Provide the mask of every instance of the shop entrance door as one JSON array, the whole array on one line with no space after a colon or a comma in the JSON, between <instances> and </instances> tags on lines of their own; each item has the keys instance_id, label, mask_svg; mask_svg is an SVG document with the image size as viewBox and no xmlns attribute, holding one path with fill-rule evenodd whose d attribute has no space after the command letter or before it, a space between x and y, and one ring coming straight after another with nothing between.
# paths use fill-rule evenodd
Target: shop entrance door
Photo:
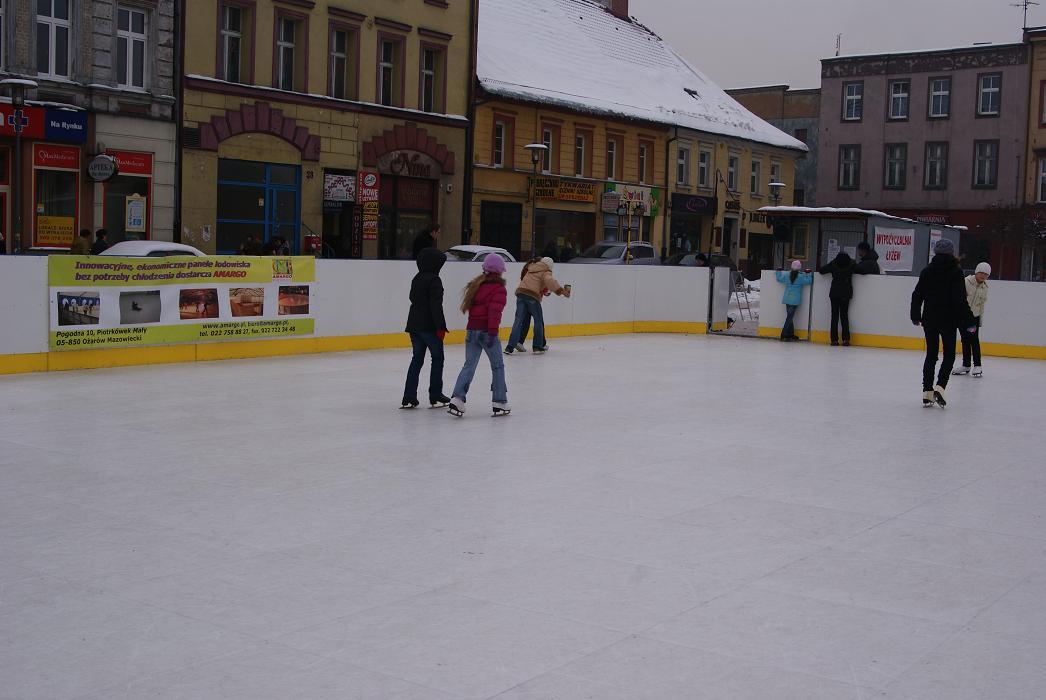
<instances>
[{"instance_id":1,"label":"shop entrance door","mask_svg":"<svg viewBox=\"0 0 1046 700\"><path fill-rule=\"evenodd\" d=\"M517 260L521 259L522 209L522 205L515 203L483 201L481 207L480 244L485 245L504 248L510 252Z\"/></svg>"},{"instance_id":2,"label":"shop entrance door","mask_svg":"<svg viewBox=\"0 0 1046 700\"><path fill-rule=\"evenodd\" d=\"M299 252L300 214L300 166L220 159L218 169L218 206L216 251L220 254L235 254L251 234L257 236L263 244L278 236L286 240L292 253Z\"/></svg>"}]
</instances>

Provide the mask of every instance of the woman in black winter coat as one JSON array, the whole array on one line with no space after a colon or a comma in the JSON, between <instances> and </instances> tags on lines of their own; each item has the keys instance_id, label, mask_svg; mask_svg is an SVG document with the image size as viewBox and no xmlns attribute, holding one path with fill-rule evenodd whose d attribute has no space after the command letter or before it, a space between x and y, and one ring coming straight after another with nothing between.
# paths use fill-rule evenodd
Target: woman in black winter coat
<instances>
[{"instance_id":1,"label":"woman in black winter coat","mask_svg":"<svg viewBox=\"0 0 1046 700\"><path fill-rule=\"evenodd\" d=\"M439 274L446 261L446 255L433 246L419 250L417 264L419 271L412 281L409 297L411 303L405 330L410 334L413 351L412 359L408 369L401 408L409 409L418 406L417 391L426 351L430 354L431 362L428 395L432 407L447 406L450 400L443 393L444 339L448 331L443 310L444 289Z\"/></svg>"},{"instance_id":2,"label":"woman in black winter coat","mask_svg":"<svg viewBox=\"0 0 1046 700\"><path fill-rule=\"evenodd\" d=\"M853 294L852 278L854 273L854 263L851 257L845 252L840 252L833 260L819 269L821 275L832 274L832 280L829 295L831 306L831 323L830 334L832 346L838 346L838 327L841 321L842 331L842 343L845 347L850 345L850 333L848 311Z\"/></svg>"},{"instance_id":3,"label":"woman in black winter coat","mask_svg":"<svg viewBox=\"0 0 1046 700\"><path fill-rule=\"evenodd\" d=\"M923 368L923 404L928 407L935 402L943 407L946 403L945 389L955 361L956 339L957 330L961 327L972 333L976 332L976 322L968 304L964 276L955 257L955 246L949 239L940 239L934 247L935 254L927 267L920 273L919 280L912 295L910 315L913 324L922 325L926 341L926 355ZM939 347L943 347L943 359L937 378L937 384L933 383Z\"/></svg>"}]
</instances>

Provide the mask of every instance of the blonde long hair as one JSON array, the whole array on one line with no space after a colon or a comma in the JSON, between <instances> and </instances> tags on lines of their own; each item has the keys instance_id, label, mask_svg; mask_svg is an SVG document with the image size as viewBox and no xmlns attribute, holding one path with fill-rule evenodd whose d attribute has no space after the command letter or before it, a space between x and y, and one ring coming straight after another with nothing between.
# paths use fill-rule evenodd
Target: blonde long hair
<instances>
[{"instance_id":1,"label":"blonde long hair","mask_svg":"<svg viewBox=\"0 0 1046 700\"><path fill-rule=\"evenodd\" d=\"M462 301L460 307L461 313L468 313L473 305L475 297L481 285L490 278L496 278L503 286L506 280L498 274L484 272L471 280L462 292Z\"/></svg>"}]
</instances>

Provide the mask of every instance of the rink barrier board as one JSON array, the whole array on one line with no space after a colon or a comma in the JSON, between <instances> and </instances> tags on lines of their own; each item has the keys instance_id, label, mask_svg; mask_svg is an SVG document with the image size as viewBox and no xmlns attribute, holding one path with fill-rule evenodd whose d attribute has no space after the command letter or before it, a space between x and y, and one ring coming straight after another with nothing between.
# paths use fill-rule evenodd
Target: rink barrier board
<instances>
[{"instance_id":1,"label":"rink barrier board","mask_svg":"<svg viewBox=\"0 0 1046 700\"><path fill-rule=\"evenodd\" d=\"M925 347L925 339L917 337L877 335L873 334L853 333L850 340L852 346L913 350L923 351ZM1046 347L984 342L980 345L983 356L1046 360ZM830 344L830 332L814 330L809 338L813 343ZM774 338L779 337L781 329L760 327L759 332L760 337ZM806 332L797 330L797 336L806 339ZM961 356L961 342L957 342L957 355Z\"/></svg>"},{"instance_id":2,"label":"rink barrier board","mask_svg":"<svg viewBox=\"0 0 1046 700\"><path fill-rule=\"evenodd\" d=\"M402 333L331 337L320 337L216 343L102 349L23 354L0 356L0 374L7 374L160 364L241 359L364 350L409 348L411 344L408 334ZM656 333L701 335L706 333L706 324L694 322L660 321L635 321L606 323L549 325L546 330L551 338L640 333ZM445 340L445 344L463 344L466 331L450 331ZM501 328L499 336L507 341L511 328Z\"/></svg>"}]
</instances>

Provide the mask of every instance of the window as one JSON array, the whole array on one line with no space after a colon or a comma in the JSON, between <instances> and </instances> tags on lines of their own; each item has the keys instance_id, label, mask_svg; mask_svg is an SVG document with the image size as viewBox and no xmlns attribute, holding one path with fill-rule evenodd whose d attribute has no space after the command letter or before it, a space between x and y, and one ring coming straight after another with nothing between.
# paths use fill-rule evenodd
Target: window
<instances>
[{"instance_id":1,"label":"window","mask_svg":"<svg viewBox=\"0 0 1046 700\"><path fill-rule=\"evenodd\" d=\"M999 141L994 140L990 141L975 141L974 156L974 176L973 187L981 189L993 189L997 187L999 148Z\"/></svg>"},{"instance_id":2,"label":"window","mask_svg":"<svg viewBox=\"0 0 1046 700\"><path fill-rule=\"evenodd\" d=\"M34 204L33 227L33 248L68 248L73 242L78 228L80 181L80 147L35 143L33 147L33 185L32 200Z\"/></svg>"},{"instance_id":3,"label":"window","mask_svg":"<svg viewBox=\"0 0 1046 700\"><path fill-rule=\"evenodd\" d=\"M638 153L638 172L639 182L643 183L647 182L648 156L648 144L640 142Z\"/></svg>"},{"instance_id":4,"label":"window","mask_svg":"<svg viewBox=\"0 0 1046 700\"><path fill-rule=\"evenodd\" d=\"M432 46L423 46L421 60L420 109L425 112L437 112L442 113L444 109L444 77L445 73L444 66L446 53L444 49Z\"/></svg>"},{"instance_id":5,"label":"window","mask_svg":"<svg viewBox=\"0 0 1046 700\"><path fill-rule=\"evenodd\" d=\"M804 143L807 143L808 137L808 129L804 128L799 128L794 130L794 137L798 140Z\"/></svg>"},{"instance_id":6,"label":"window","mask_svg":"<svg viewBox=\"0 0 1046 700\"><path fill-rule=\"evenodd\" d=\"M940 119L949 117L950 113L950 102L951 78L943 77L945 78L932 78L930 82L929 117L933 119Z\"/></svg>"},{"instance_id":7,"label":"window","mask_svg":"<svg viewBox=\"0 0 1046 700\"><path fill-rule=\"evenodd\" d=\"M703 187L710 187L711 152L704 150L699 151L698 172L698 186Z\"/></svg>"},{"instance_id":8,"label":"window","mask_svg":"<svg viewBox=\"0 0 1046 700\"><path fill-rule=\"evenodd\" d=\"M1001 94L1001 83L1002 77L1000 73L979 75L978 82L978 101L977 112L978 116L998 116L1000 112Z\"/></svg>"},{"instance_id":9,"label":"window","mask_svg":"<svg viewBox=\"0 0 1046 700\"><path fill-rule=\"evenodd\" d=\"M275 43L275 67L274 86L281 90L302 92L306 91L306 76L304 68L304 58L307 54L304 25L304 19L284 16L277 16Z\"/></svg>"},{"instance_id":10,"label":"window","mask_svg":"<svg viewBox=\"0 0 1046 700\"><path fill-rule=\"evenodd\" d=\"M145 62L147 37L146 28L146 13L141 10L120 6L118 10L116 72L116 82L121 87L145 89Z\"/></svg>"},{"instance_id":11,"label":"window","mask_svg":"<svg viewBox=\"0 0 1046 700\"><path fill-rule=\"evenodd\" d=\"M683 186L690 186L690 147L679 147L677 150L677 184Z\"/></svg>"},{"instance_id":12,"label":"window","mask_svg":"<svg viewBox=\"0 0 1046 700\"><path fill-rule=\"evenodd\" d=\"M235 5L221 5L220 50L221 63L218 67L218 77L230 82L251 82L251 77L249 73L251 52L249 46L250 9Z\"/></svg>"},{"instance_id":13,"label":"window","mask_svg":"<svg viewBox=\"0 0 1046 700\"><path fill-rule=\"evenodd\" d=\"M887 144L885 147L885 162L884 189L905 189L906 162L907 148L906 144Z\"/></svg>"},{"instance_id":14,"label":"window","mask_svg":"<svg viewBox=\"0 0 1046 700\"><path fill-rule=\"evenodd\" d=\"M331 27L329 39L330 53L329 76L329 96L339 99L358 99L358 87L357 83L358 67L358 30L344 26L336 25Z\"/></svg>"},{"instance_id":15,"label":"window","mask_svg":"<svg viewBox=\"0 0 1046 700\"><path fill-rule=\"evenodd\" d=\"M402 106L403 89L402 72L402 40L385 37L379 40L377 95L377 103L386 106Z\"/></svg>"},{"instance_id":16,"label":"window","mask_svg":"<svg viewBox=\"0 0 1046 700\"><path fill-rule=\"evenodd\" d=\"M1038 162L1038 175L1037 202L1039 203L1046 202L1046 159L1040 159Z\"/></svg>"},{"instance_id":17,"label":"window","mask_svg":"<svg viewBox=\"0 0 1046 700\"><path fill-rule=\"evenodd\" d=\"M556 143L555 134L555 130L551 127L544 127L542 133L542 142L546 147L542 157L542 172L546 174L552 173L552 165L555 161L555 157L554 151Z\"/></svg>"},{"instance_id":18,"label":"window","mask_svg":"<svg viewBox=\"0 0 1046 700\"><path fill-rule=\"evenodd\" d=\"M728 157L727 180L727 187L729 191L734 192L738 191L738 180L739 158L732 155Z\"/></svg>"},{"instance_id":19,"label":"window","mask_svg":"<svg viewBox=\"0 0 1046 700\"><path fill-rule=\"evenodd\" d=\"M619 148L617 138L608 137L606 144L606 177L610 180L615 180L619 179L618 168L618 154Z\"/></svg>"},{"instance_id":20,"label":"window","mask_svg":"<svg viewBox=\"0 0 1046 700\"><path fill-rule=\"evenodd\" d=\"M153 155L149 153L117 151L107 151L114 158L119 166L119 174L104 183L103 190L103 224L109 233L110 244L125 240L148 240L151 236L151 208L153 164ZM144 200L144 217L135 225L127 220L128 197L136 197Z\"/></svg>"},{"instance_id":21,"label":"window","mask_svg":"<svg viewBox=\"0 0 1046 700\"><path fill-rule=\"evenodd\" d=\"M493 143L493 165L496 167L504 167L505 163L505 147L507 126L504 121L498 120L494 122Z\"/></svg>"},{"instance_id":22,"label":"window","mask_svg":"<svg viewBox=\"0 0 1046 700\"><path fill-rule=\"evenodd\" d=\"M67 78L70 74L70 0L37 0L37 71L42 75Z\"/></svg>"},{"instance_id":23,"label":"window","mask_svg":"<svg viewBox=\"0 0 1046 700\"><path fill-rule=\"evenodd\" d=\"M907 119L909 115L910 91L910 82L907 80L899 80L890 82L890 104L889 119Z\"/></svg>"},{"instance_id":24,"label":"window","mask_svg":"<svg viewBox=\"0 0 1046 700\"><path fill-rule=\"evenodd\" d=\"M859 190L860 180L861 146L857 144L839 146L839 171L838 190Z\"/></svg>"},{"instance_id":25,"label":"window","mask_svg":"<svg viewBox=\"0 0 1046 700\"><path fill-rule=\"evenodd\" d=\"M791 254L787 257L802 259L807 259L808 237L808 229L806 224L792 226Z\"/></svg>"},{"instance_id":26,"label":"window","mask_svg":"<svg viewBox=\"0 0 1046 700\"><path fill-rule=\"evenodd\" d=\"M761 161L753 159L751 163L750 184L750 190L751 194L757 196L761 195L761 180L762 176L761 171Z\"/></svg>"},{"instance_id":27,"label":"window","mask_svg":"<svg viewBox=\"0 0 1046 700\"><path fill-rule=\"evenodd\" d=\"M586 134L581 132L576 132L575 137L574 162L574 175L577 177L585 177L590 174L590 170L587 166L588 146L588 139Z\"/></svg>"},{"instance_id":28,"label":"window","mask_svg":"<svg viewBox=\"0 0 1046 700\"><path fill-rule=\"evenodd\" d=\"M924 189L945 189L947 185L947 166L948 142L930 142L926 143Z\"/></svg>"},{"instance_id":29,"label":"window","mask_svg":"<svg viewBox=\"0 0 1046 700\"><path fill-rule=\"evenodd\" d=\"M843 110L843 119L846 121L861 121L863 114L863 82L856 82L852 83L844 83L843 88L844 101Z\"/></svg>"},{"instance_id":30,"label":"window","mask_svg":"<svg viewBox=\"0 0 1046 700\"><path fill-rule=\"evenodd\" d=\"M780 162L776 161L771 161L770 170L770 182L781 182L781 166Z\"/></svg>"}]
</instances>

